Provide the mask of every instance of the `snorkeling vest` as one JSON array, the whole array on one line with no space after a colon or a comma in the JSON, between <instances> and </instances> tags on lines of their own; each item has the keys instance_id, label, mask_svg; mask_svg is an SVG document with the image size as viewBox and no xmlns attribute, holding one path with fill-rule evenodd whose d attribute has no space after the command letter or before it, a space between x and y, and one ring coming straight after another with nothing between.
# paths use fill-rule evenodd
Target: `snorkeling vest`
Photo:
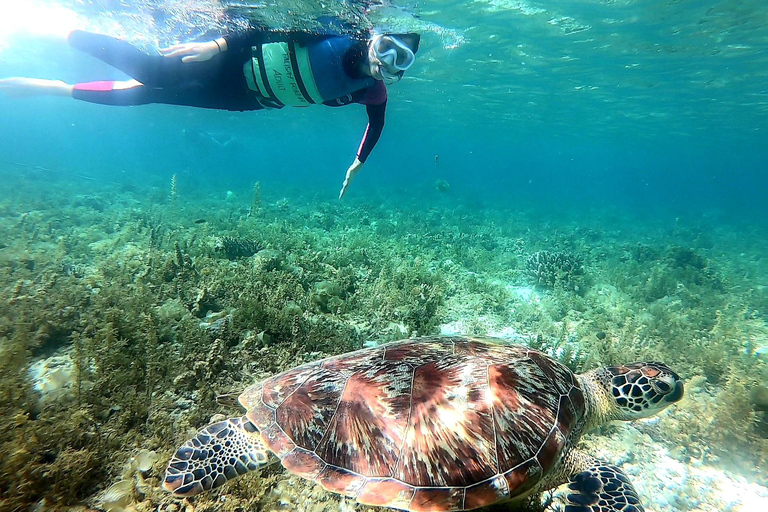
<instances>
[{"instance_id":1,"label":"snorkeling vest","mask_svg":"<svg viewBox=\"0 0 768 512\"><path fill-rule=\"evenodd\" d=\"M375 85L374 77L355 78L350 77L344 72L343 59L346 52L360 42L348 36L331 36L305 46L292 42L273 42L252 47L252 58L244 64L244 72L248 86L256 95L260 104L266 108L281 108L285 106L306 106L337 100L339 104L349 103L353 92Z\"/></svg>"}]
</instances>

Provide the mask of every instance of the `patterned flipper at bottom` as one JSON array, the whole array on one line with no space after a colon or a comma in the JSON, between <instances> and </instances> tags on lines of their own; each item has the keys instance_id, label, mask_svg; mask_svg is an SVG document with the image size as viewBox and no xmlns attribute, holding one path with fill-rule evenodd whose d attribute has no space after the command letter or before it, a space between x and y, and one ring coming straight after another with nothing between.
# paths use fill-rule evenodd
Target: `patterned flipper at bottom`
<instances>
[{"instance_id":1,"label":"patterned flipper at bottom","mask_svg":"<svg viewBox=\"0 0 768 512\"><path fill-rule=\"evenodd\" d=\"M196 436L181 446L170 460L164 479L163 488L177 496L190 496L217 488L232 479L249 471L255 470L268 461L268 452L256 428L247 417L229 419L209 425L199 431Z\"/></svg>"},{"instance_id":2,"label":"patterned flipper at bottom","mask_svg":"<svg viewBox=\"0 0 768 512\"><path fill-rule=\"evenodd\" d=\"M567 495L567 505L564 512L644 512L644 508L634 488L625 473L616 466L598 462L587 470L574 475L571 479L568 487L572 492Z\"/></svg>"}]
</instances>

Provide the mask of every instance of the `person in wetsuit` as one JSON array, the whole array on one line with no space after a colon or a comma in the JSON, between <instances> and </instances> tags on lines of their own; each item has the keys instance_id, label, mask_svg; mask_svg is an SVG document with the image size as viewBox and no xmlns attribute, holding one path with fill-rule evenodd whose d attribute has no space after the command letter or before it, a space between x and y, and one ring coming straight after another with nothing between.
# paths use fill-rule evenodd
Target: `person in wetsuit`
<instances>
[{"instance_id":1,"label":"person in wetsuit","mask_svg":"<svg viewBox=\"0 0 768 512\"><path fill-rule=\"evenodd\" d=\"M366 105L368 124L354 161L348 169L339 195L341 199L373 149L383 130L387 100L386 84L397 82L414 62L420 39L418 34L379 34L366 38L353 35L321 34L275 31L253 28L242 32L224 36L213 41L181 44L161 49L159 55L148 55L126 42L107 36L76 30L69 34L68 41L71 46L97 58L129 75L133 79L126 81L105 81L71 84L61 81L20 77L0 79L0 89L16 95L52 95L69 96L79 100L109 105L138 105L159 103L235 111L245 111L317 104L340 106L356 103Z\"/></svg>"}]
</instances>

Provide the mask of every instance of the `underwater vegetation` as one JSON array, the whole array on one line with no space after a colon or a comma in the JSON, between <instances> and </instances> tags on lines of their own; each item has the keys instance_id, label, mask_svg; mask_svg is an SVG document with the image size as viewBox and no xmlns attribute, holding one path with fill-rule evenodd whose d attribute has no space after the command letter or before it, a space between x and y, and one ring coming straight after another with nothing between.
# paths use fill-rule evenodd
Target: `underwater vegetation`
<instances>
[{"instance_id":1,"label":"underwater vegetation","mask_svg":"<svg viewBox=\"0 0 768 512\"><path fill-rule=\"evenodd\" d=\"M526 261L526 268L535 280L535 284L547 287L553 287L557 285L566 286L573 288L578 287L576 280L584 273L583 262L579 256L563 251L554 252L543 250L531 254Z\"/></svg>"},{"instance_id":2,"label":"underwater vegetation","mask_svg":"<svg viewBox=\"0 0 768 512\"><path fill-rule=\"evenodd\" d=\"M230 236L224 236L215 242L214 251L221 254L226 258L230 260L234 260L240 258L252 256L262 249L259 243L253 240L246 238L238 238Z\"/></svg>"},{"instance_id":3,"label":"underwater vegetation","mask_svg":"<svg viewBox=\"0 0 768 512\"><path fill-rule=\"evenodd\" d=\"M217 403L216 396L235 393L259 379L311 360L409 336L452 331L505 336L547 351L579 372L598 365L646 359L661 360L678 369L690 384L686 400L659 420L658 439L670 445L681 460L698 459L751 472L750 478L766 483L768 386L768 297L765 229L749 225L715 226L698 221L644 225L611 211L562 220L545 209L509 212L495 205L466 207L456 189L449 204L427 207L417 198L336 203L297 195L285 197L263 185L243 188L242 201L185 195L183 177L142 192L100 183L87 190L64 181L48 188L19 174L3 175L18 193L0 200L0 454L0 510L57 510L85 506L113 510L182 510L184 506L156 488L172 449L215 414L230 414L237 407ZM322 505L325 494L270 467L229 487L226 501L205 495L195 500L195 510L273 510L310 500ZM605 230L607 216L622 229Z\"/></svg>"}]
</instances>

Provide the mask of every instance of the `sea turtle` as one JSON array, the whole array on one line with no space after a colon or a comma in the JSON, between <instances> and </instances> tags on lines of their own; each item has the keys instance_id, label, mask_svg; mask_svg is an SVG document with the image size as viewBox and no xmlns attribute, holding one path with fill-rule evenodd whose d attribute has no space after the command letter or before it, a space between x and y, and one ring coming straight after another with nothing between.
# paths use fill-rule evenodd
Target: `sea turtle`
<instances>
[{"instance_id":1,"label":"sea turtle","mask_svg":"<svg viewBox=\"0 0 768 512\"><path fill-rule=\"evenodd\" d=\"M525 347L500 344L488 339L460 337L430 337L405 340L308 363L247 388L238 398L247 414L208 425L176 451L166 471L163 487L177 496L189 496L219 487L227 481L266 464L271 451L290 472L316 482L328 490L355 498L359 503L412 511L464 511L507 500L516 500L570 481L567 512L639 512L644 510L635 489L620 468L576 450L575 445L583 432L612 420L630 420L651 416L683 397L684 387L680 377L661 362L644 362L604 367L578 375L543 353Z\"/></svg>"}]
</instances>

